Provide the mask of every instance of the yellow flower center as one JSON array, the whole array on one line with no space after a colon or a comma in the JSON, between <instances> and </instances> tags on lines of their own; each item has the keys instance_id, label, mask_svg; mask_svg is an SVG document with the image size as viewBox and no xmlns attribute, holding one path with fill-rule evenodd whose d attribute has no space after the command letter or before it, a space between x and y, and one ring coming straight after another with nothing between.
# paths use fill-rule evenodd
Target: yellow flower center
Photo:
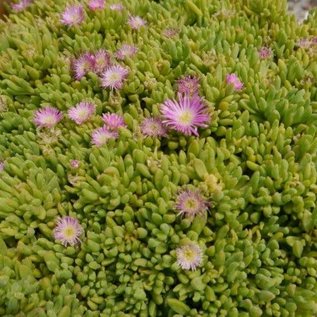
<instances>
[{"instance_id":1,"label":"yellow flower center","mask_svg":"<svg viewBox=\"0 0 317 317\"><path fill-rule=\"evenodd\" d=\"M120 80L120 75L117 73L111 73L109 76L109 80L113 82Z\"/></svg>"},{"instance_id":2,"label":"yellow flower center","mask_svg":"<svg viewBox=\"0 0 317 317\"><path fill-rule=\"evenodd\" d=\"M74 228L70 226L66 227L63 231L63 233L66 239L72 239L75 235L76 233Z\"/></svg>"},{"instance_id":3,"label":"yellow flower center","mask_svg":"<svg viewBox=\"0 0 317 317\"><path fill-rule=\"evenodd\" d=\"M190 125L191 124L193 119L193 115L191 111L187 110L185 110L180 114L179 119L179 120L182 124L186 125Z\"/></svg>"}]
</instances>

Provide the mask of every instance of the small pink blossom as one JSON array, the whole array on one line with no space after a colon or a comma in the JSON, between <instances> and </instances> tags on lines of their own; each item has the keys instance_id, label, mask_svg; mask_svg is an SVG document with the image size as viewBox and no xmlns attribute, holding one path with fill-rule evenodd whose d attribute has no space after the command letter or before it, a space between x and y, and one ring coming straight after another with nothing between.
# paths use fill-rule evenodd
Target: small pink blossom
<instances>
[{"instance_id":1,"label":"small pink blossom","mask_svg":"<svg viewBox=\"0 0 317 317\"><path fill-rule=\"evenodd\" d=\"M235 73L231 73L226 76L226 80L227 84L232 85L236 91L238 91L242 90L244 86L243 84Z\"/></svg>"},{"instance_id":2,"label":"small pink blossom","mask_svg":"<svg viewBox=\"0 0 317 317\"><path fill-rule=\"evenodd\" d=\"M266 47L261 47L258 52L261 59L266 59L271 57L272 55L272 50L270 48Z\"/></svg>"},{"instance_id":3,"label":"small pink blossom","mask_svg":"<svg viewBox=\"0 0 317 317\"><path fill-rule=\"evenodd\" d=\"M186 76L184 77L183 77L177 81L178 87L178 92L184 94L191 96L198 95L199 89L199 78L192 76Z\"/></svg>"},{"instance_id":4,"label":"small pink blossom","mask_svg":"<svg viewBox=\"0 0 317 317\"><path fill-rule=\"evenodd\" d=\"M105 7L105 2L106 4L105 0L90 0L88 3L88 7L92 10L103 10Z\"/></svg>"},{"instance_id":5,"label":"small pink blossom","mask_svg":"<svg viewBox=\"0 0 317 317\"><path fill-rule=\"evenodd\" d=\"M95 66L95 56L91 53L84 53L77 59L73 62L73 67L76 79L79 80L86 75L89 71L93 71Z\"/></svg>"},{"instance_id":6,"label":"small pink blossom","mask_svg":"<svg viewBox=\"0 0 317 317\"><path fill-rule=\"evenodd\" d=\"M166 132L167 132L166 128L163 124L161 119L157 117L149 117L151 118L146 118L142 121L141 126L141 131L143 135L153 137L159 137L166 136Z\"/></svg>"},{"instance_id":7,"label":"small pink blossom","mask_svg":"<svg viewBox=\"0 0 317 317\"><path fill-rule=\"evenodd\" d=\"M4 171L4 162L2 161L0 161L0 172Z\"/></svg>"},{"instance_id":8,"label":"small pink blossom","mask_svg":"<svg viewBox=\"0 0 317 317\"><path fill-rule=\"evenodd\" d=\"M116 131L121 127L125 127L126 125L122 116L114 113L106 113L104 114L103 114L102 118L107 128L112 131Z\"/></svg>"},{"instance_id":9,"label":"small pink blossom","mask_svg":"<svg viewBox=\"0 0 317 317\"><path fill-rule=\"evenodd\" d=\"M118 136L118 132L109 130L106 126L103 126L103 127L95 129L92 134L92 143L98 147L103 145L107 143L110 139L116 139Z\"/></svg>"},{"instance_id":10,"label":"small pink blossom","mask_svg":"<svg viewBox=\"0 0 317 317\"><path fill-rule=\"evenodd\" d=\"M163 35L169 38L172 38L179 34L179 29L175 28L167 28L163 31Z\"/></svg>"},{"instance_id":11,"label":"small pink blossom","mask_svg":"<svg viewBox=\"0 0 317 317\"><path fill-rule=\"evenodd\" d=\"M136 30L141 28L141 27L146 25L147 22L139 16L130 16L128 20L128 23L131 28Z\"/></svg>"},{"instance_id":12,"label":"small pink blossom","mask_svg":"<svg viewBox=\"0 0 317 317\"><path fill-rule=\"evenodd\" d=\"M124 7L122 4L118 3L116 4L109 5L111 6L109 8L113 11L121 11L125 8Z\"/></svg>"},{"instance_id":13,"label":"small pink blossom","mask_svg":"<svg viewBox=\"0 0 317 317\"><path fill-rule=\"evenodd\" d=\"M180 247L176 249L177 263L182 269L187 270L195 270L200 264L201 266L203 253L199 245L193 242L191 242L187 244Z\"/></svg>"},{"instance_id":14,"label":"small pink blossom","mask_svg":"<svg viewBox=\"0 0 317 317\"><path fill-rule=\"evenodd\" d=\"M128 69L120 65L114 65L109 67L103 72L102 77L102 87L107 88L115 89L119 89L123 87L124 82L129 73Z\"/></svg>"},{"instance_id":15,"label":"small pink blossom","mask_svg":"<svg viewBox=\"0 0 317 317\"><path fill-rule=\"evenodd\" d=\"M82 23L84 19L84 9L82 5L69 5L62 14L61 21L63 24L71 26L78 25Z\"/></svg>"},{"instance_id":16,"label":"small pink blossom","mask_svg":"<svg viewBox=\"0 0 317 317\"><path fill-rule=\"evenodd\" d=\"M75 169L79 168L80 164L80 161L78 160L71 160L70 163L71 167Z\"/></svg>"},{"instance_id":17,"label":"small pink blossom","mask_svg":"<svg viewBox=\"0 0 317 317\"><path fill-rule=\"evenodd\" d=\"M57 220L57 224L54 230L54 238L59 241L65 246L69 245L73 246L78 243L82 241L80 241L80 236L82 235L84 231L82 227L79 223L77 219L69 216L65 216L65 217L60 218Z\"/></svg>"},{"instance_id":18,"label":"small pink blossom","mask_svg":"<svg viewBox=\"0 0 317 317\"><path fill-rule=\"evenodd\" d=\"M136 46L127 44L123 44L119 50L115 53L116 58L120 60L124 60L127 57L131 57L136 54L137 50L138 50Z\"/></svg>"},{"instance_id":19,"label":"small pink blossom","mask_svg":"<svg viewBox=\"0 0 317 317\"><path fill-rule=\"evenodd\" d=\"M49 128L53 128L56 124L62 120L63 116L61 112L57 109L52 107L47 107L43 108L36 111L35 114L34 118L34 122L38 127L43 128L41 127Z\"/></svg>"},{"instance_id":20,"label":"small pink blossom","mask_svg":"<svg viewBox=\"0 0 317 317\"><path fill-rule=\"evenodd\" d=\"M110 56L110 55L106 50L102 49L99 49L94 55L94 66L93 68L95 73L100 74L111 65Z\"/></svg>"},{"instance_id":21,"label":"small pink blossom","mask_svg":"<svg viewBox=\"0 0 317 317\"><path fill-rule=\"evenodd\" d=\"M75 122L76 124L80 125L88 120L94 115L95 111L95 107L92 103L86 102L80 102L75 106L70 109L69 108L68 114L69 118Z\"/></svg>"},{"instance_id":22,"label":"small pink blossom","mask_svg":"<svg viewBox=\"0 0 317 317\"><path fill-rule=\"evenodd\" d=\"M207 112L207 109L204 104L200 97L196 95L192 97L186 95L178 94L178 101L169 99L165 101L161 107L161 111L163 118L163 123L167 126L173 129L186 135L194 135L198 136L198 127L207 127L210 118Z\"/></svg>"},{"instance_id":23,"label":"small pink blossom","mask_svg":"<svg viewBox=\"0 0 317 317\"><path fill-rule=\"evenodd\" d=\"M25 9L31 4L33 0L21 0L20 2L13 4L12 5L12 9L17 12L23 11Z\"/></svg>"}]
</instances>

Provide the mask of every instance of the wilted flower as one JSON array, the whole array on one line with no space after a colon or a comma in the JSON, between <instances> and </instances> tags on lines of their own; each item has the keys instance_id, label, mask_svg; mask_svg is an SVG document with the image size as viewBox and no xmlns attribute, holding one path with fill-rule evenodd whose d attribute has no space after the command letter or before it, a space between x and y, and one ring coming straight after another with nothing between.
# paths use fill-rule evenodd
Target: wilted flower
<instances>
[{"instance_id":1,"label":"wilted flower","mask_svg":"<svg viewBox=\"0 0 317 317\"><path fill-rule=\"evenodd\" d=\"M60 218L57 220L57 224L54 230L54 238L59 241L65 246L69 245L73 246L78 243L80 242L80 237L84 231L82 227L79 223L77 219L74 218L69 216L65 216L65 217Z\"/></svg>"},{"instance_id":2,"label":"wilted flower","mask_svg":"<svg viewBox=\"0 0 317 317\"><path fill-rule=\"evenodd\" d=\"M61 22L66 25L70 25L71 26L73 25L77 25L83 22L84 18L84 9L82 5L71 5L67 7L66 7L65 11L62 14Z\"/></svg>"},{"instance_id":3,"label":"wilted flower","mask_svg":"<svg viewBox=\"0 0 317 317\"><path fill-rule=\"evenodd\" d=\"M80 161L78 160L71 160L70 163L71 167L75 169L79 168L80 164Z\"/></svg>"},{"instance_id":4,"label":"wilted flower","mask_svg":"<svg viewBox=\"0 0 317 317\"><path fill-rule=\"evenodd\" d=\"M169 99L165 101L161 107L161 111L163 118L163 123L169 127L186 135L194 135L198 136L198 127L206 127L210 119L205 106L203 102L199 96L195 96L191 97L187 95L178 94L179 101Z\"/></svg>"},{"instance_id":5,"label":"wilted flower","mask_svg":"<svg viewBox=\"0 0 317 317\"><path fill-rule=\"evenodd\" d=\"M130 16L128 20L128 22L129 26L133 29L137 29L141 28L141 27L146 25L146 21L140 17L138 16Z\"/></svg>"},{"instance_id":6,"label":"wilted flower","mask_svg":"<svg viewBox=\"0 0 317 317\"><path fill-rule=\"evenodd\" d=\"M187 244L182 246L176 249L177 263L182 269L187 270L195 270L202 262L202 256L203 254L201 249L198 244L194 243L189 243Z\"/></svg>"},{"instance_id":7,"label":"wilted flower","mask_svg":"<svg viewBox=\"0 0 317 317\"><path fill-rule=\"evenodd\" d=\"M90 0L88 4L88 7L92 10L101 10L105 8L105 0Z\"/></svg>"},{"instance_id":8,"label":"wilted flower","mask_svg":"<svg viewBox=\"0 0 317 317\"><path fill-rule=\"evenodd\" d=\"M167 28L163 31L163 35L169 38L175 37L179 32L179 29L175 28Z\"/></svg>"},{"instance_id":9,"label":"wilted flower","mask_svg":"<svg viewBox=\"0 0 317 317\"><path fill-rule=\"evenodd\" d=\"M115 131L119 129L117 128L123 127L127 126L126 125L122 116L114 113L107 113L102 115L102 117L106 127L110 130Z\"/></svg>"},{"instance_id":10,"label":"wilted flower","mask_svg":"<svg viewBox=\"0 0 317 317\"><path fill-rule=\"evenodd\" d=\"M91 118L91 116L93 116L95 112L95 107L92 103L86 102L80 102L75 106L70 109L69 108L68 114L69 118L79 125L85 122Z\"/></svg>"},{"instance_id":11,"label":"wilted flower","mask_svg":"<svg viewBox=\"0 0 317 317\"><path fill-rule=\"evenodd\" d=\"M77 59L73 62L73 67L76 79L79 80L84 76L90 71L93 71L95 66L95 57L93 54L89 53L84 53Z\"/></svg>"},{"instance_id":12,"label":"wilted flower","mask_svg":"<svg viewBox=\"0 0 317 317\"><path fill-rule=\"evenodd\" d=\"M44 108L43 108L36 111L35 114L34 118L34 122L38 127L43 128L41 127L49 128L53 128L56 124L62 120L63 116L61 112L57 109L49 106Z\"/></svg>"},{"instance_id":13,"label":"wilted flower","mask_svg":"<svg viewBox=\"0 0 317 317\"><path fill-rule=\"evenodd\" d=\"M234 89L238 91L242 90L244 86L243 84L235 73L231 73L226 76L226 80L227 84L229 84L233 85Z\"/></svg>"},{"instance_id":14,"label":"wilted flower","mask_svg":"<svg viewBox=\"0 0 317 317\"><path fill-rule=\"evenodd\" d=\"M129 72L128 72L127 68L123 67L119 65L114 65L109 67L103 72L102 77L102 87L107 88L116 89L118 89L122 88L124 81L128 75Z\"/></svg>"},{"instance_id":15,"label":"wilted flower","mask_svg":"<svg viewBox=\"0 0 317 317\"><path fill-rule=\"evenodd\" d=\"M23 11L26 8L32 3L32 0L21 0L20 2L13 4L12 5L12 9L17 12Z\"/></svg>"},{"instance_id":16,"label":"wilted flower","mask_svg":"<svg viewBox=\"0 0 317 317\"><path fill-rule=\"evenodd\" d=\"M166 130L165 126L163 124L161 119L157 117L149 117L151 118L146 118L142 121L141 126L141 131L143 135L154 137L158 137L165 136L167 131Z\"/></svg>"},{"instance_id":17,"label":"wilted flower","mask_svg":"<svg viewBox=\"0 0 317 317\"><path fill-rule=\"evenodd\" d=\"M271 57L272 56L272 52L270 48L266 47L261 47L258 52L261 59L266 59Z\"/></svg>"},{"instance_id":18,"label":"wilted flower","mask_svg":"<svg viewBox=\"0 0 317 317\"><path fill-rule=\"evenodd\" d=\"M207 211L209 205L205 198L204 198L198 190L185 189L181 191L180 191L176 199L176 208L179 212L179 215L183 215L190 218L194 218L195 216L200 215Z\"/></svg>"},{"instance_id":19,"label":"wilted flower","mask_svg":"<svg viewBox=\"0 0 317 317\"><path fill-rule=\"evenodd\" d=\"M310 39L306 38L302 38L298 40L296 44L297 44L298 47L307 48L309 48L310 47L312 43Z\"/></svg>"},{"instance_id":20,"label":"wilted flower","mask_svg":"<svg viewBox=\"0 0 317 317\"><path fill-rule=\"evenodd\" d=\"M127 44L123 44L120 49L115 53L115 55L119 60L123 60L127 57L130 57L136 54L137 50L138 50L136 46Z\"/></svg>"},{"instance_id":21,"label":"wilted flower","mask_svg":"<svg viewBox=\"0 0 317 317\"><path fill-rule=\"evenodd\" d=\"M103 126L103 127L95 129L92 134L92 143L97 146L101 146L107 143L109 139L116 139L118 136L118 132L110 130L105 126Z\"/></svg>"},{"instance_id":22,"label":"wilted flower","mask_svg":"<svg viewBox=\"0 0 317 317\"><path fill-rule=\"evenodd\" d=\"M114 11L120 11L124 9L124 6L122 4L118 3L116 4L109 5L111 6L109 8Z\"/></svg>"},{"instance_id":23,"label":"wilted flower","mask_svg":"<svg viewBox=\"0 0 317 317\"><path fill-rule=\"evenodd\" d=\"M110 56L110 54L105 50L101 49L97 51L94 56L94 70L97 74L101 74L105 69L111 65Z\"/></svg>"},{"instance_id":24,"label":"wilted flower","mask_svg":"<svg viewBox=\"0 0 317 317\"><path fill-rule=\"evenodd\" d=\"M187 76L183 77L177 81L178 87L178 92L184 94L191 96L196 95L198 95L199 89L199 78L192 76Z\"/></svg>"}]
</instances>

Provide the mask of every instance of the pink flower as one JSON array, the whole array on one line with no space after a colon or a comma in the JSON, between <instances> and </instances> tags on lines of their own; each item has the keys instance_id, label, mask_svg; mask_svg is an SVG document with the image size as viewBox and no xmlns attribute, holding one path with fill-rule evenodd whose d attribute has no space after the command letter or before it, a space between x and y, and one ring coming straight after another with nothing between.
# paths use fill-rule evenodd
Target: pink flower
<instances>
[{"instance_id":1,"label":"pink flower","mask_svg":"<svg viewBox=\"0 0 317 317\"><path fill-rule=\"evenodd\" d=\"M95 129L92 134L92 143L97 146L101 146L105 144L111 139L115 139L118 137L118 133L116 131L112 131L110 130L105 126L103 126L103 127Z\"/></svg>"},{"instance_id":2,"label":"pink flower","mask_svg":"<svg viewBox=\"0 0 317 317\"><path fill-rule=\"evenodd\" d=\"M111 6L109 8L114 11L121 11L125 8L124 7L122 4L118 3L116 4L109 5Z\"/></svg>"},{"instance_id":3,"label":"pink flower","mask_svg":"<svg viewBox=\"0 0 317 317\"><path fill-rule=\"evenodd\" d=\"M176 208L179 212L179 215L183 215L189 217L189 218L193 218L198 215L202 214L207 211L209 205L205 198L204 198L198 190L196 190L185 189L180 192L179 193L176 199Z\"/></svg>"},{"instance_id":4,"label":"pink flower","mask_svg":"<svg viewBox=\"0 0 317 317\"><path fill-rule=\"evenodd\" d=\"M95 57L93 54L89 53L84 53L86 54L83 54L77 59L73 62L73 67L76 79L79 80L84 76L90 71L93 71L95 66Z\"/></svg>"},{"instance_id":5,"label":"pink flower","mask_svg":"<svg viewBox=\"0 0 317 317\"><path fill-rule=\"evenodd\" d=\"M194 135L198 136L197 127L207 127L208 123L210 119L205 106L200 97L196 95L192 97L185 95L178 94L179 101L169 99L164 102L161 108L161 112L163 116L163 123L169 127L173 129L186 135Z\"/></svg>"},{"instance_id":6,"label":"pink flower","mask_svg":"<svg viewBox=\"0 0 317 317\"><path fill-rule=\"evenodd\" d=\"M83 22L84 18L84 9L82 5L71 5L67 7L66 8L62 15L61 21L63 24L71 26L78 25Z\"/></svg>"},{"instance_id":7,"label":"pink flower","mask_svg":"<svg viewBox=\"0 0 317 317\"><path fill-rule=\"evenodd\" d=\"M107 113L102 115L102 117L106 127L110 130L112 131L116 131L121 127L125 127L126 125L122 116L114 113Z\"/></svg>"},{"instance_id":8,"label":"pink flower","mask_svg":"<svg viewBox=\"0 0 317 317\"><path fill-rule=\"evenodd\" d=\"M80 161L78 160L71 160L70 163L71 167L75 169L79 168L80 164Z\"/></svg>"},{"instance_id":9,"label":"pink flower","mask_svg":"<svg viewBox=\"0 0 317 317\"><path fill-rule=\"evenodd\" d=\"M138 49L134 45L124 44L123 44L119 50L115 53L115 55L119 60L123 60L127 57L131 57L136 53Z\"/></svg>"},{"instance_id":10,"label":"pink flower","mask_svg":"<svg viewBox=\"0 0 317 317\"><path fill-rule=\"evenodd\" d=\"M311 44L311 41L307 38L302 38L298 40L296 44L297 44L297 46L304 48L310 48Z\"/></svg>"},{"instance_id":11,"label":"pink flower","mask_svg":"<svg viewBox=\"0 0 317 317\"><path fill-rule=\"evenodd\" d=\"M163 31L163 35L169 38L173 38L174 37L179 33L179 29L175 28L167 28Z\"/></svg>"},{"instance_id":12,"label":"pink flower","mask_svg":"<svg viewBox=\"0 0 317 317\"><path fill-rule=\"evenodd\" d=\"M95 111L95 107L92 103L86 102L80 102L75 106L68 110L68 114L69 118L79 125L85 122L91 118L94 115Z\"/></svg>"},{"instance_id":13,"label":"pink flower","mask_svg":"<svg viewBox=\"0 0 317 317\"><path fill-rule=\"evenodd\" d=\"M191 242L176 249L177 263L182 269L187 270L195 270L197 267L201 265L202 261L202 256L203 254L201 249L198 244Z\"/></svg>"},{"instance_id":14,"label":"pink flower","mask_svg":"<svg viewBox=\"0 0 317 317\"><path fill-rule=\"evenodd\" d=\"M187 76L183 77L177 81L178 87L178 92L184 94L191 96L196 95L198 95L199 89L199 78L192 76Z\"/></svg>"},{"instance_id":15,"label":"pink flower","mask_svg":"<svg viewBox=\"0 0 317 317\"><path fill-rule=\"evenodd\" d=\"M101 49L95 53L94 58L94 70L97 74L101 74L105 69L111 65L110 58L110 54L105 50Z\"/></svg>"},{"instance_id":16,"label":"pink flower","mask_svg":"<svg viewBox=\"0 0 317 317\"><path fill-rule=\"evenodd\" d=\"M156 117L149 117L151 118L146 118L142 121L141 126L141 131L143 135L153 137L157 137L166 136L166 132L167 132L165 127L160 119Z\"/></svg>"},{"instance_id":17,"label":"pink flower","mask_svg":"<svg viewBox=\"0 0 317 317\"><path fill-rule=\"evenodd\" d=\"M146 21L140 17L138 16L130 16L128 20L128 23L132 29L136 29L136 30L141 28L141 27L146 25Z\"/></svg>"},{"instance_id":18,"label":"pink flower","mask_svg":"<svg viewBox=\"0 0 317 317\"><path fill-rule=\"evenodd\" d=\"M56 124L62 120L63 116L61 112L57 109L52 107L47 107L43 108L36 111L35 114L34 118L34 122L38 127L43 128L41 127L49 128L53 128Z\"/></svg>"},{"instance_id":19,"label":"pink flower","mask_svg":"<svg viewBox=\"0 0 317 317\"><path fill-rule=\"evenodd\" d=\"M13 4L12 5L12 9L17 12L23 11L26 8L32 3L32 0L21 0L20 2Z\"/></svg>"},{"instance_id":20,"label":"pink flower","mask_svg":"<svg viewBox=\"0 0 317 317\"><path fill-rule=\"evenodd\" d=\"M4 162L2 161L0 161L0 172L4 171Z\"/></svg>"},{"instance_id":21,"label":"pink flower","mask_svg":"<svg viewBox=\"0 0 317 317\"><path fill-rule=\"evenodd\" d=\"M226 76L226 80L227 84L233 85L234 89L238 91L242 90L244 86L242 82L240 80L236 74L232 73Z\"/></svg>"},{"instance_id":22,"label":"pink flower","mask_svg":"<svg viewBox=\"0 0 317 317\"><path fill-rule=\"evenodd\" d=\"M92 10L103 10L105 7L105 0L90 0L88 4L88 7Z\"/></svg>"},{"instance_id":23,"label":"pink flower","mask_svg":"<svg viewBox=\"0 0 317 317\"><path fill-rule=\"evenodd\" d=\"M69 216L65 216L65 217L60 218L57 220L57 224L54 230L54 238L59 241L65 246L69 245L73 246L78 243L82 241L80 241L80 236L82 235L84 231L82 227L79 223L77 219L74 218Z\"/></svg>"},{"instance_id":24,"label":"pink flower","mask_svg":"<svg viewBox=\"0 0 317 317\"><path fill-rule=\"evenodd\" d=\"M119 65L114 65L109 67L103 72L102 77L102 87L107 88L115 89L119 89L122 88L124 82L129 72L126 68Z\"/></svg>"},{"instance_id":25,"label":"pink flower","mask_svg":"<svg viewBox=\"0 0 317 317\"><path fill-rule=\"evenodd\" d=\"M261 47L258 52L261 59L266 59L271 57L272 56L272 52L270 48L266 47Z\"/></svg>"}]
</instances>

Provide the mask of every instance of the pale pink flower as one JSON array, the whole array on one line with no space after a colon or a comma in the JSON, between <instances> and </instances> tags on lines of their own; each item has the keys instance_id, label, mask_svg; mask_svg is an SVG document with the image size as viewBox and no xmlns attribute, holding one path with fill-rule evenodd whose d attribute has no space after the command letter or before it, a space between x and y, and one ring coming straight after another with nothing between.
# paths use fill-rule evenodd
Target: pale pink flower
<instances>
[{"instance_id":1,"label":"pale pink flower","mask_svg":"<svg viewBox=\"0 0 317 317\"><path fill-rule=\"evenodd\" d=\"M113 4L109 6L110 10L115 11L121 11L125 8L124 7L122 4L118 3L117 4Z\"/></svg>"},{"instance_id":2,"label":"pale pink flower","mask_svg":"<svg viewBox=\"0 0 317 317\"><path fill-rule=\"evenodd\" d=\"M90 71L93 71L95 66L95 56L91 53L84 53L77 59L73 62L73 67L76 79L79 80L84 76Z\"/></svg>"},{"instance_id":3,"label":"pale pink flower","mask_svg":"<svg viewBox=\"0 0 317 317\"><path fill-rule=\"evenodd\" d=\"M119 50L115 53L116 58L120 60L124 60L127 57L131 57L136 54L137 50L138 50L136 46L127 44L123 44Z\"/></svg>"},{"instance_id":4,"label":"pale pink flower","mask_svg":"<svg viewBox=\"0 0 317 317\"><path fill-rule=\"evenodd\" d=\"M107 128L112 131L116 131L121 127L125 127L126 125L122 116L114 113L106 113L104 114L103 114L102 118Z\"/></svg>"},{"instance_id":5,"label":"pale pink flower","mask_svg":"<svg viewBox=\"0 0 317 317\"><path fill-rule=\"evenodd\" d=\"M177 81L178 87L178 92L184 94L191 96L198 95L199 89L199 78L198 78L194 76L187 76L183 77Z\"/></svg>"},{"instance_id":6,"label":"pale pink flower","mask_svg":"<svg viewBox=\"0 0 317 317\"><path fill-rule=\"evenodd\" d=\"M266 59L271 57L272 55L272 50L270 48L263 46L265 47L261 47L258 52L261 59Z\"/></svg>"},{"instance_id":7,"label":"pale pink flower","mask_svg":"<svg viewBox=\"0 0 317 317\"><path fill-rule=\"evenodd\" d=\"M110 54L105 50L103 49L99 49L94 55L94 72L98 74L102 74L103 71L108 68L111 64L110 58Z\"/></svg>"},{"instance_id":8,"label":"pale pink flower","mask_svg":"<svg viewBox=\"0 0 317 317\"><path fill-rule=\"evenodd\" d=\"M78 160L71 160L70 163L71 167L75 169L79 168L80 164L80 161Z\"/></svg>"},{"instance_id":9,"label":"pale pink flower","mask_svg":"<svg viewBox=\"0 0 317 317\"><path fill-rule=\"evenodd\" d=\"M92 10L103 10L105 7L105 2L106 4L105 0L90 0L88 3L88 7Z\"/></svg>"},{"instance_id":10,"label":"pale pink flower","mask_svg":"<svg viewBox=\"0 0 317 317\"><path fill-rule=\"evenodd\" d=\"M2 161L0 161L0 172L4 171L4 162Z\"/></svg>"},{"instance_id":11,"label":"pale pink flower","mask_svg":"<svg viewBox=\"0 0 317 317\"><path fill-rule=\"evenodd\" d=\"M141 131L143 135L153 137L157 137L166 136L166 132L167 132L166 128L163 124L161 119L157 117L149 117L151 118L146 118L142 121L141 126Z\"/></svg>"},{"instance_id":12,"label":"pale pink flower","mask_svg":"<svg viewBox=\"0 0 317 317\"><path fill-rule=\"evenodd\" d=\"M136 30L141 28L141 27L146 25L147 22L139 16L130 16L128 20L128 23L131 28Z\"/></svg>"},{"instance_id":13,"label":"pale pink flower","mask_svg":"<svg viewBox=\"0 0 317 317\"><path fill-rule=\"evenodd\" d=\"M78 25L82 23L84 19L84 9L82 5L69 5L62 14L61 21L63 24L71 26Z\"/></svg>"},{"instance_id":14,"label":"pale pink flower","mask_svg":"<svg viewBox=\"0 0 317 317\"><path fill-rule=\"evenodd\" d=\"M69 118L75 122L76 124L80 125L88 120L94 115L95 111L95 105L91 103L87 102L84 101L79 103L75 106L68 110L68 114Z\"/></svg>"},{"instance_id":15,"label":"pale pink flower","mask_svg":"<svg viewBox=\"0 0 317 317\"><path fill-rule=\"evenodd\" d=\"M105 144L111 139L116 139L118 136L118 132L110 130L105 126L103 126L103 127L95 129L92 134L92 143L97 146L101 146Z\"/></svg>"},{"instance_id":16,"label":"pale pink flower","mask_svg":"<svg viewBox=\"0 0 317 317\"><path fill-rule=\"evenodd\" d=\"M43 128L41 127L49 128L53 128L56 124L62 120L63 116L61 112L57 109L52 107L47 107L43 108L36 111L35 114L34 118L34 122L38 127Z\"/></svg>"},{"instance_id":17,"label":"pale pink flower","mask_svg":"<svg viewBox=\"0 0 317 317\"><path fill-rule=\"evenodd\" d=\"M243 89L244 85L240 80L236 74L235 73L231 73L226 76L226 80L227 84L229 84L233 86L236 91L239 91Z\"/></svg>"},{"instance_id":18,"label":"pale pink flower","mask_svg":"<svg viewBox=\"0 0 317 317\"><path fill-rule=\"evenodd\" d=\"M202 264L202 259L203 253L199 245L193 242L191 242L176 249L177 264L183 269L186 270L194 270Z\"/></svg>"},{"instance_id":19,"label":"pale pink flower","mask_svg":"<svg viewBox=\"0 0 317 317\"><path fill-rule=\"evenodd\" d=\"M167 28L163 31L163 35L169 38L172 38L179 34L179 29L175 28Z\"/></svg>"},{"instance_id":20,"label":"pale pink flower","mask_svg":"<svg viewBox=\"0 0 317 317\"><path fill-rule=\"evenodd\" d=\"M31 4L33 0L21 0L20 2L12 4L12 9L17 12L23 11L25 9Z\"/></svg>"},{"instance_id":21,"label":"pale pink flower","mask_svg":"<svg viewBox=\"0 0 317 317\"><path fill-rule=\"evenodd\" d=\"M117 89L121 89L123 85L125 80L129 73L128 69L120 65L114 65L109 67L103 72L101 80L102 80L102 87L106 88Z\"/></svg>"}]
</instances>

